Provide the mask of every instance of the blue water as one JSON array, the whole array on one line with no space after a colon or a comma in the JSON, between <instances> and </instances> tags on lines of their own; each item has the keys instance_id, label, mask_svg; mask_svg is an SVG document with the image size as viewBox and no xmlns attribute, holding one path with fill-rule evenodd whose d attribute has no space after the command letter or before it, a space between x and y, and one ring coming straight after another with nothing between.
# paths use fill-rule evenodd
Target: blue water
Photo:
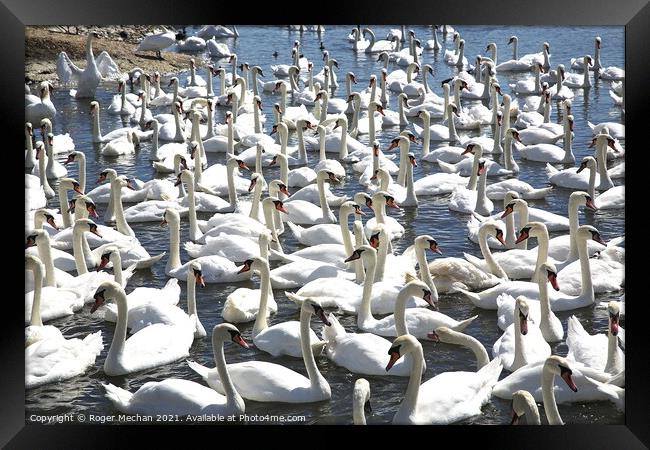
<instances>
[{"instance_id":1,"label":"blue water","mask_svg":"<svg viewBox=\"0 0 650 450\"><path fill-rule=\"evenodd\" d=\"M101 369L113 335L114 325L90 315L90 307L85 307L80 313L50 323L59 327L66 337L81 337L98 330L103 330L105 349L89 372L71 380L30 390L26 394L26 419L32 414L85 413L90 414L117 414L99 384L107 381L134 392L145 382L177 377L201 382L200 378L182 361L124 377L106 377ZM241 26L239 39L222 40L238 55L239 61L261 66L268 81L272 76L270 64L291 64L290 50L295 39L300 39L304 56L314 62L316 74L322 67L320 41L340 65L338 98L345 95L344 75L351 70L357 75L359 89L365 89L371 74L379 75L382 65L376 61L377 56L354 52L347 38L352 26L327 26L324 33L307 32L303 34L276 26ZM500 62L511 58L511 47L506 45L511 34L519 36L519 55L539 52L544 41L551 44L551 67L563 62L568 70L570 58L594 53L594 36L601 36L603 44L601 59L604 66L624 67L624 32L622 27L457 26L466 44L466 55L470 61L492 41L498 44ZM108 167L145 181L156 176L149 160L150 143L144 143L136 155L108 158L99 155L99 145L91 143L90 99L74 100L63 90L54 90L53 101L58 111L54 121L54 133L70 132L77 148L87 155L87 192L95 187L98 173ZM407 229L403 239L394 242L395 252L402 252L420 234L432 234L444 250L444 256L462 257L463 251L480 256L479 247L467 239L466 222L469 216L448 211L448 196L420 198L420 207L388 211ZM331 386L332 400L323 402L297 405L246 402L246 414L303 415L308 423L351 424L352 392L354 381L360 377L322 357L316 359L319 369ZM592 138L586 122L623 121L622 113L608 95L609 83L597 80L587 93L577 89L573 104L575 138L573 148L577 161L594 152L586 147ZM501 333L496 324L496 312L477 309L467 300L457 295L440 295L440 311L456 319L479 316L465 331L483 343L489 352ZM369 423L389 423L403 397L407 383L407 378L368 376L372 393ZM475 359L470 351L452 345L423 342L427 368L423 381L445 371L475 370ZM221 322L222 305L229 293L242 286L255 287L259 280L254 276L254 282L210 285L196 291L199 314L206 331ZM608 402L559 405L560 413L566 423L622 424L625 416ZM594 225L606 240L624 234L624 210L591 212L580 211L580 223ZM131 224L140 241L152 256L168 249L168 230L157 223ZM253 348L249 350L225 346L227 362L251 360L272 361L306 375L302 360L286 357L276 358ZM441 96L440 81L453 76L457 71L442 60L444 49L452 48L451 35L447 35L441 51L425 50L419 62L433 65L435 76L430 86ZM481 414L462 423L505 424L511 420L510 402L493 397ZM604 333L607 327L607 310L584 308L573 312L557 314L565 327L569 316L575 313L589 333ZM131 280L127 292L138 286L162 287L168 279L164 272L166 257L151 270L138 271ZM97 90L96 98L101 104L101 128L104 133L123 125L118 117L105 113L115 89L108 85ZM555 189L544 200L528 202L533 206L566 216L569 190ZM543 164L519 160L520 178L536 187L543 187L547 181ZM280 290L274 290L279 310L269 324L298 319L298 312ZM210 339L194 341L189 358L213 367ZM335 194L351 196L362 189L358 182L358 175L347 165L347 176L343 187L334 188ZM279 100L278 96L261 93L268 132L273 121L271 105ZM439 171L439 166L419 161L414 173L415 179ZM383 149L400 131L397 127L378 131L377 137ZM290 253L301 248L288 230L280 239L285 252ZM525 75L501 73L497 76L505 94L509 85ZM432 39L430 27L411 27L422 41ZM348 331L356 331L355 317L341 317L340 321ZM252 323L238 325L245 339L251 341ZM269 181L279 177L279 169L264 168L265 179ZM208 153L209 164L224 163L225 155ZM372 27L379 40L394 26ZM551 121L561 123L559 101L552 109ZM597 295L597 302L618 298L623 292ZM188 222L182 221L181 241L188 241ZM566 356L566 344L553 345L553 352ZM186 310L185 283L181 282L182 293L179 306ZM224 123L225 108L216 111L216 123ZM396 95L391 95L389 109L396 110ZM311 167L317 160L316 154L309 153ZM419 145L412 145L411 150L419 157ZM189 259L181 245L182 262ZM202 68L197 72L207 80L206 70ZM68 176L77 177L75 165ZM227 60L212 62L227 67ZM200 27L187 27L188 35ZM489 125L481 131L491 136ZM313 326L319 333L320 327L314 320ZM367 134L359 138L367 144ZM100 216L106 206L99 205ZM495 202L496 212L502 202ZM58 201L49 205L57 209ZM399 68L390 64L389 71ZM290 144L296 143L292 134Z\"/></svg>"}]
</instances>

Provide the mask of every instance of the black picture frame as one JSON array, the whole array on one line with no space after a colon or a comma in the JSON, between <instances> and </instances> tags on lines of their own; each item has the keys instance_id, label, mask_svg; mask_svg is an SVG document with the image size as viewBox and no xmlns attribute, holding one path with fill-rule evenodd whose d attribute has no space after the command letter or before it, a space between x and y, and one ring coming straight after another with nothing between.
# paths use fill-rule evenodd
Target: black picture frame
<instances>
[{"instance_id":1,"label":"black picture frame","mask_svg":"<svg viewBox=\"0 0 650 450\"><path fill-rule=\"evenodd\" d=\"M582 25L625 25L626 105L626 149L643 146L644 120L648 115L649 85L650 4L645 0L628 0L624 2L583 0L511 0L495 2L468 0L433 3L391 2L384 0L354 2L336 8L325 2L287 4L280 8L264 8L252 2L239 11L237 2L211 2L196 0L190 3L173 0L158 0L154 2L115 0L108 1L38 0L1 0L0 17L3 37L0 42L2 60L0 99L3 128L18 148L22 145L24 112L19 97L24 76L24 26L41 24L208 23L267 24L317 22L325 24L412 24L445 23L455 24ZM644 192L636 189L650 165L644 164L643 147L628 154L636 164L628 164L629 175L626 180L628 205L639 204L640 208L626 208L626 231L633 239L626 258L626 266L632 274L627 281L626 291L631 289L632 301L626 322L630 345L626 347L627 387L631 395L626 398L625 425L570 425L562 427L435 427L412 427L408 431L420 445L439 446L450 440L466 448L550 448L554 446L591 449L607 448L636 449L650 446L650 401L647 384L650 379L650 364L645 346L643 303L644 283L633 274L644 265L635 261L649 253L642 248L649 234L639 213L647 202ZM198 436L210 439L214 445L249 445L243 440L256 434L244 434L236 427L195 426L191 429L142 425L112 427L96 425L47 425L25 424L22 328L20 292L7 293L2 306L7 307L0 347L0 365L2 372L0 383L0 445L7 448L81 448L131 446L135 437L142 436L153 446L157 440L171 444L173 437L180 437L185 444L193 443ZM325 431L311 431L306 426L297 431L305 434L304 446L318 441L345 446L347 434L362 432L385 439L388 429L334 426ZM21 279L22 268L19 263L19 240L14 236L4 245L6 266L3 280ZM260 436L268 442L283 445L294 440L283 427L266 427ZM4 152L11 167L18 168L19 152L8 145ZM17 169L1 172L7 180L14 177L17 187L22 182ZM0 224L5 234L20 234L17 222L14 229L7 228ZM233 443L224 434L233 431L241 435ZM398 438L406 430L396 428L389 431Z\"/></svg>"}]
</instances>

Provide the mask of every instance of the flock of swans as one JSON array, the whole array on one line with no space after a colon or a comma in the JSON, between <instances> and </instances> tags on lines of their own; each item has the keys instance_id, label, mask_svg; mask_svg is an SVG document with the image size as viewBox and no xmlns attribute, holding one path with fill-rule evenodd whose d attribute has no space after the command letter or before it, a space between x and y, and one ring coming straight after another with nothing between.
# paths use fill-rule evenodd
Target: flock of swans
<instances>
[{"instance_id":1,"label":"flock of swans","mask_svg":"<svg viewBox=\"0 0 650 450\"><path fill-rule=\"evenodd\" d=\"M350 52L372 55L376 70L371 74L346 73L328 49L320 60L305 59L299 40L279 54L292 61L267 67L237 63L237 56L222 40L240 37L237 27L206 26L180 43L169 29L143 38L136 51L161 51L176 43L180 51L208 52L207 79L202 78L192 58L188 74L160 74L137 68L123 74L106 53L94 58L91 32L87 38L87 67L77 68L62 51L57 64L60 85L70 85L73 101L90 103L93 147L80 148L69 134L52 134L59 115L51 97L52 82L40 82L35 96L26 85L26 205L25 388L64 382L87 372L103 352L105 377L126 376L185 360L202 382L171 378L149 381L133 392L108 379L101 388L116 410L131 414L242 414L249 402L309 403L331 400L332 390L318 363L325 359L354 375L350 415L355 424L365 424L374 379L408 377L408 385L392 421L398 424L450 424L476 417L491 398L512 400L513 424L523 415L529 424L541 424L538 402L543 404L547 424L564 424L556 404L607 401L624 408L624 300L599 303L595 294L620 291L624 285L624 237L604 241L598 228L580 223L579 211L624 208L624 186L612 182L624 177L624 125L614 122L592 124L591 142L574 142L572 100L578 91L587 96L594 79L611 80L611 98L624 109L624 71L601 63L602 38L596 36L594 53L554 64L551 46L544 42L539 53L518 55L518 36L511 37L512 59L497 58L497 42L485 42L487 55L471 60L460 31L447 26L431 26L431 39L422 40L401 26L379 41L371 29L355 27L347 37ZM444 240L436 237L436 217L425 224L428 231L408 242L404 223L388 214L404 207L414 209L445 194L449 210L463 214L457 224L481 253L442 257ZM446 343L472 351L463 371L446 371L422 381L427 369L422 343ZM443 314L439 302L469 302L478 309L494 311L494 323L503 333L489 351L469 330L478 315ZM239 287L228 294L215 326L204 328L196 292L209 284L223 286L249 280L259 275L258 288ZM155 178L145 181L120 173L109 164L97 173L86 173L87 158L150 158ZM104 320L94 332L72 339L47 322L88 311ZM575 315L562 322L555 313L583 308L605 308L609 325L591 336ZM132 224L161 224L169 251L153 255L141 244ZM554 189L571 189L566 217L528 204L544 198ZM130 284L134 273L162 264L169 281L155 288ZM193 343L202 339L212 343L214 363L187 360ZM523 160L541 163L533 167L549 182L534 186L518 178ZM434 53L454 70L455 77L442 81L424 60ZM96 91L112 77L118 90L110 104L100 104ZM266 353L274 358L301 358L305 369L300 371L254 356ZM234 344L251 356L241 363L226 362L224 348ZM110 131L101 129L100 115L119 115L127 125ZM360 187L352 198L336 192L343 179ZM298 320L274 321L279 310L298 308ZM283 249L285 236L292 236L303 248L290 254ZM594 154L576 161L574 147L593 147ZM416 180L414 168L421 164L438 169ZM552 345L565 342L568 355L552 354ZM180 308L181 281L185 284L187 311ZM355 327L342 326L345 316L356 316ZM498 82L501 74L517 77L517 83ZM322 32L322 26L298 26L297 30ZM111 343L102 342L106 329L114 329ZM254 324L245 339L238 327ZM380 133L393 139L382 150ZM556 104L561 123L550 121ZM272 95L278 100L273 106L261 102ZM279 168L279 177L271 179L269 168ZM488 126L488 134L471 137ZM76 180L67 172L76 165ZM441 82L442 96L433 90Z\"/></svg>"}]
</instances>

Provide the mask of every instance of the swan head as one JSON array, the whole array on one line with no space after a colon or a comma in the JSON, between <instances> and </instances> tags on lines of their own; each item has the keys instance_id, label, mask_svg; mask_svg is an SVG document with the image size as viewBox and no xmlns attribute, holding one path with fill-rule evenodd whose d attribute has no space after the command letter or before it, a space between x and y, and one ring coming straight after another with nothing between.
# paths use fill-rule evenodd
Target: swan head
<instances>
[{"instance_id":1,"label":"swan head","mask_svg":"<svg viewBox=\"0 0 650 450\"><path fill-rule=\"evenodd\" d=\"M205 287L205 282L202 273L202 267L200 263L194 260L189 263L188 277L188 281L193 276L196 284L202 286L200 287Z\"/></svg>"},{"instance_id":2,"label":"swan head","mask_svg":"<svg viewBox=\"0 0 650 450\"><path fill-rule=\"evenodd\" d=\"M519 133L515 128L510 128L506 130L506 137L509 138L513 139L521 143L521 141Z\"/></svg>"},{"instance_id":3,"label":"swan head","mask_svg":"<svg viewBox=\"0 0 650 450\"><path fill-rule=\"evenodd\" d=\"M521 229L518 237L515 242L516 243L522 242L530 237L534 237L539 238L545 236L548 240L548 230L545 224L541 222L530 222Z\"/></svg>"},{"instance_id":4,"label":"swan head","mask_svg":"<svg viewBox=\"0 0 650 450\"><path fill-rule=\"evenodd\" d=\"M604 126L601 133L595 136L592 140L589 148L593 147L597 145L600 146L605 145L611 148L617 153L620 151L616 147L616 142L614 138L608 134L608 130Z\"/></svg>"},{"instance_id":5,"label":"swan head","mask_svg":"<svg viewBox=\"0 0 650 450\"><path fill-rule=\"evenodd\" d=\"M67 190L72 190L77 193L81 195L85 195L83 191L81 191L80 184L75 180L71 178L62 178L61 180L60 178L59 188L61 188Z\"/></svg>"},{"instance_id":6,"label":"swan head","mask_svg":"<svg viewBox=\"0 0 650 450\"><path fill-rule=\"evenodd\" d=\"M34 216L35 220L37 217L48 224L53 228L56 230L60 230L61 228L56 225L55 219L53 215L51 214L49 210L42 208L35 212Z\"/></svg>"},{"instance_id":7,"label":"swan head","mask_svg":"<svg viewBox=\"0 0 650 450\"><path fill-rule=\"evenodd\" d=\"M274 180L270 182L269 187L269 191L270 195L275 196L279 192L280 192L287 196L291 196L286 185L279 180Z\"/></svg>"},{"instance_id":8,"label":"swan head","mask_svg":"<svg viewBox=\"0 0 650 450\"><path fill-rule=\"evenodd\" d=\"M408 155L409 161L412 167L417 167L417 162L414 154L412 153L408 153Z\"/></svg>"},{"instance_id":9,"label":"swan head","mask_svg":"<svg viewBox=\"0 0 650 450\"><path fill-rule=\"evenodd\" d=\"M545 360L543 372L549 373L560 376L565 382L569 388L577 393L578 389L572 378L573 370L568 360L558 355L552 355Z\"/></svg>"},{"instance_id":10,"label":"swan head","mask_svg":"<svg viewBox=\"0 0 650 450\"><path fill-rule=\"evenodd\" d=\"M189 185L193 185L194 183L194 176L192 172L187 169L183 169L177 176L177 180L174 185L174 186L178 186L183 182Z\"/></svg>"},{"instance_id":11,"label":"swan head","mask_svg":"<svg viewBox=\"0 0 650 450\"><path fill-rule=\"evenodd\" d=\"M326 314L322 306L316 299L306 298L303 302L301 306L301 311L305 311L316 316L327 326L331 326L331 323Z\"/></svg>"},{"instance_id":12,"label":"swan head","mask_svg":"<svg viewBox=\"0 0 650 450\"><path fill-rule=\"evenodd\" d=\"M93 296L95 301L91 309L91 314L95 312L98 308L105 304L108 300L115 299L119 293L123 299L127 298L123 289L117 282L108 280L102 282L98 287L95 292Z\"/></svg>"},{"instance_id":13,"label":"swan head","mask_svg":"<svg viewBox=\"0 0 650 450\"><path fill-rule=\"evenodd\" d=\"M546 272L547 280L552 286L554 290L559 291L560 288L557 281L557 269L555 265L549 261L545 261L540 267L541 273Z\"/></svg>"},{"instance_id":14,"label":"swan head","mask_svg":"<svg viewBox=\"0 0 650 450\"><path fill-rule=\"evenodd\" d=\"M398 100L402 102L402 104L406 107L408 107L407 99L408 99L407 95L403 92L398 95Z\"/></svg>"},{"instance_id":15,"label":"swan head","mask_svg":"<svg viewBox=\"0 0 650 450\"><path fill-rule=\"evenodd\" d=\"M375 111L379 112L382 116L385 116L384 110L383 106L379 103L375 101L371 101L369 104L368 110L371 111Z\"/></svg>"},{"instance_id":16,"label":"swan head","mask_svg":"<svg viewBox=\"0 0 650 450\"><path fill-rule=\"evenodd\" d=\"M491 42L486 46L486 52L487 52L491 50L496 50L496 43L492 42Z\"/></svg>"},{"instance_id":17,"label":"swan head","mask_svg":"<svg viewBox=\"0 0 650 450\"><path fill-rule=\"evenodd\" d=\"M506 245L504 238L504 231L503 227L502 222L498 222L493 220L487 220L481 225L479 230L484 233L494 236L505 248Z\"/></svg>"},{"instance_id":18,"label":"swan head","mask_svg":"<svg viewBox=\"0 0 650 450\"><path fill-rule=\"evenodd\" d=\"M244 348L250 348L248 343L243 339L240 332L237 327L231 324L227 323L222 323L217 325L213 328L212 339L213 348L217 348L221 342L231 341L240 346Z\"/></svg>"},{"instance_id":19,"label":"swan head","mask_svg":"<svg viewBox=\"0 0 650 450\"><path fill-rule=\"evenodd\" d=\"M369 195L364 192L356 192L353 198L356 204L361 206L365 205L368 209L372 209L373 203L372 204L372 199Z\"/></svg>"},{"instance_id":20,"label":"swan head","mask_svg":"<svg viewBox=\"0 0 650 450\"><path fill-rule=\"evenodd\" d=\"M227 161L227 166L228 168L232 167L232 168L236 167L241 170L249 170L250 172L250 168L245 164L243 160L235 158L236 157L232 157Z\"/></svg>"},{"instance_id":21,"label":"swan head","mask_svg":"<svg viewBox=\"0 0 650 450\"><path fill-rule=\"evenodd\" d=\"M99 233L97 224L90 219L80 218L75 221L73 228L73 232L89 232L94 234L101 238L102 238L101 234Z\"/></svg>"},{"instance_id":22,"label":"swan head","mask_svg":"<svg viewBox=\"0 0 650 450\"><path fill-rule=\"evenodd\" d=\"M145 125L145 129L157 130L159 129L158 124L159 126L159 122L154 118L152 118L152 119L146 122Z\"/></svg>"},{"instance_id":23,"label":"swan head","mask_svg":"<svg viewBox=\"0 0 650 450\"><path fill-rule=\"evenodd\" d=\"M368 245L362 245L353 251L353 252L349 257L344 260L345 263L361 259L363 259L367 264L372 258L376 259L376 250L374 246Z\"/></svg>"},{"instance_id":24,"label":"swan head","mask_svg":"<svg viewBox=\"0 0 650 450\"><path fill-rule=\"evenodd\" d=\"M373 175L370 179L372 181L379 179L382 183L385 179L386 180L390 181L388 179L390 176L389 172L384 168L380 167L375 171ZM378 153L378 145L376 148L377 150L377 155Z\"/></svg>"},{"instance_id":25,"label":"swan head","mask_svg":"<svg viewBox=\"0 0 650 450\"><path fill-rule=\"evenodd\" d=\"M354 213L354 214L365 215L364 211L361 211L361 207L353 201L347 201L342 203L339 209L340 215L342 217L348 216Z\"/></svg>"},{"instance_id":26,"label":"swan head","mask_svg":"<svg viewBox=\"0 0 650 450\"><path fill-rule=\"evenodd\" d=\"M97 182L100 183L107 180L111 181L117 177L117 172L113 169L108 168L110 169L106 169L100 173Z\"/></svg>"},{"instance_id":27,"label":"swan head","mask_svg":"<svg viewBox=\"0 0 650 450\"><path fill-rule=\"evenodd\" d=\"M167 208L163 214L161 225L162 227L166 224L172 224L178 226L180 223L180 215L178 211L176 209L172 208Z\"/></svg>"},{"instance_id":28,"label":"swan head","mask_svg":"<svg viewBox=\"0 0 650 450\"><path fill-rule=\"evenodd\" d=\"M65 162L64 161L64 165L66 165L75 161L75 158L79 155L81 160L83 156L85 156L82 152L74 151L67 155L67 158Z\"/></svg>"},{"instance_id":29,"label":"swan head","mask_svg":"<svg viewBox=\"0 0 650 450\"><path fill-rule=\"evenodd\" d=\"M364 411L367 413L371 413L372 409L370 405L370 386L368 381L364 378L360 378L356 380L353 390L353 404L359 405L359 409L363 404Z\"/></svg>"},{"instance_id":30,"label":"swan head","mask_svg":"<svg viewBox=\"0 0 650 450\"><path fill-rule=\"evenodd\" d=\"M581 191L574 191L570 196L569 203L572 204L584 205L588 209L593 211L597 211L599 209L595 205L593 199L587 192Z\"/></svg>"},{"instance_id":31,"label":"swan head","mask_svg":"<svg viewBox=\"0 0 650 450\"><path fill-rule=\"evenodd\" d=\"M518 199L520 198L519 194L516 191L512 190L506 193L504 197L504 210L514 199Z\"/></svg>"},{"instance_id":32,"label":"swan head","mask_svg":"<svg viewBox=\"0 0 650 450\"><path fill-rule=\"evenodd\" d=\"M460 117L460 114L456 105L455 104L450 102L447 108L448 110L448 114L452 114L452 113L459 117Z\"/></svg>"},{"instance_id":33,"label":"swan head","mask_svg":"<svg viewBox=\"0 0 650 450\"><path fill-rule=\"evenodd\" d=\"M518 41L518 37L513 35L514 36L511 36L508 42L508 46L509 45Z\"/></svg>"},{"instance_id":34,"label":"swan head","mask_svg":"<svg viewBox=\"0 0 650 450\"><path fill-rule=\"evenodd\" d=\"M389 55L388 53L384 51L385 52L381 52L378 56L377 62L384 61L388 61L389 59Z\"/></svg>"},{"instance_id":35,"label":"swan head","mask_svg":"<svg viewBox=\"0 0 650 450\"><path fill-rule=\"evenodd\" d=\"M170 87L175 84L178 84L178 80L179 81L177 77L172 77L169 82L168 85L168 87Z\"/></svg>"},{"instance_id":36,"label":"swan head","mask_svg":"<svg viewBox=\"0 0 650 450\"><path fill-rule=\"evenodd\" d=\"M283 202L276 197L266 197L262 202L264 208L266 208L270 207L278 211L288 214L288 211L284 207Z\"/></svg>"},{"instance_id":37,"label":"swan head","mask_svg":"<svg viewBox=\"0 0 650 450\"><path fill-rule=\"evenodd\" d=\"M248 272L252 270L255 271L259 271L264 269L268 270L269 263L267 259L260 257L253 257L243 262L242 266L237 273L239 274Z\"/></svg>"},{"instance_id":38,"label":"swan head","mask_svg":"<svg viewBox=\"0 0 650 450\"><path fill-rule=\"evenodd\" d=\"M600 37L598 36L595 38L596 46L599 50L601 47L601 42L602 42Z\"/></svg>"},{"instance_id":39,"label":"swan head","mask_svg":"<svg viewBox=\"0 0 650 450\"><path fill-rule=\"evenodd\" d=\"M80 195L71 200L75 202L75 204L72 208L74 211L74 206L78 207L85 208L91 217L99 218L96 205L91 198L85 195Z\"/></svg>"},{"instance_id":40,"label":"swan head","mask_svg":"<svg viewBox=\"0 0 650 450\"><path fill-rule=\"evenodd\" d=\"M49 118L43 118L41 121L41 129L43 134L47 134L52 131L52 124ZM31 125L30 123L29 129L31 130Z\"/></svg>"},{"instance_id":41,"label":"swan head","mask_svg":"<svg viewBox=\"0 0 650 450\"><path fill-rule=\"evenodd\" d=\"M533 411L533 415L537 408L536 403L533 396L529 392L525 390L519 390L514 392L512 396L512 407L513 417L510 425L515 425L518 423L519 417L526 415L529 411ZM537 418L539 419L539 414L537 414Z\"/></svg>"},{"instance_id":42,"label":"swan head","mask_svg":"<svg viewBox=\"0 0 650 450\"><path fill-rule=\"evenodd\" d=\"M460 154L462 155L469 154L467 153L475 155L480 158L483 154L483 150L481 145L478 143L471 143L467 144L466 149Z\"/></svg>"},{"instance_id":43,"label":"swan head","mask_svg":"<svg viewBox=\"0 0 650 450\"><path fill-rule=\"evenodd\" d=\"M252 192L255 187L259 181L263 179L263 175L259 173L256 172L251 175L251 180L249 185L248 192Z\"/></svg>"},{"instance_id":44,"label":"swan head","mask_svg":"<svg viewBox=\"0 0 650 450\"><path fill-rule=\"evenodd\" d=\"M334 129L338 128L339 126L343 127L343 126L347 127L348 122L346 117L342 116L336 120L335 125L333 128ZM313 129L314 127L311 123L310 121L304 120L303 123L305 123L308 128Z\"/></svg>"},{"instance_id":45,"label":"swan head","mask_svg":"<svg viewBox=\"0 0 650 450\"><path fill-rule=\"evenodd\" d=\"M442 254L442 251L438 245L437 241L433 237L429 235L420 235L415 240L415 244L418 248L425 249L429 249L435 253Z\"/></svg>"},{"instance_id":46,"label":"swan head","mask_svg":"<svg viewBox=\"0 0 650 450\"><path fill-rule=\"evenodd\" d=\"M618 336L619 327L620 309L620 305L618 301L610 301L607 306L609 318L609 332L614 336Z\"/></svg>"},{"instance_id":47,"label":"swan head","mask_svg":"<svg viewBox=\"0 0 650 450\"><path fill-rule=\"evenodd\" d=\"M515 302L515 308L514 313L515 317L515 321L519 326L522 335L526 335L528 332L528 327L527 325L529 313L529 306L527 301L524 296L518 296Z\"/></svg>"},{"instance_id":48,"label":"swan head","mask_svg":"<svg viewBox=\"0 0 650 450\"><path fill-rule=\"evenodd\" d=\"M39 242L49 241L49 236L46 231L41 229L37 230L33 230L26 238L26 240L25 249L30 247L37 246Z\"/></svg>"},{"instance_id":49,"label":"swan head","mask_svg":"<svg viewBox=\"0 0 650 450\"><path fill-rule=\"evenodd\" d=\"M401 289L400 293L404 292L403 293L409 297L413 296L424 299L430 306L437 310L438 308L436 304L432 298L432 294L427 284L416 278L409 282Z\"/></svg>"},{"instance_id":50,"label":"swan head","mask_svg":"<svg viewBox=\"0 0 650 450\"><path fill-rule=\"evenodd\" d=\"M574 131L574 116L572 115L568 115L567 118L569 129L570 131Z\"/></svg>"},{"instance_id":51,"label":"swan head","mask_svg":"<svg viewBox=\"0 0 650 450\"><path fill-rule=\"evenodd\" d=\"M430 113L428 111L424 110L420 110L419 112L418 110L417 117L420 118L425 118L430 117Z\"/></svg>"},{"instance_id":52,"label":"swan head","mask_svg":"<svg viewBox=\"0 0 650 450\"><path fill-rule=\"evenodd\" d=\"M406 354L411 353L418 350L422 352L422 347L416 338L409 334L398 337L398 338L393 341L392 345L388 351L389 359L386 369L387 373L399 359Z\"/></svg>"},{"instance_id":53,"label":"swan head","mask_svg":"<svg viewBox=\"0 0 650 450\"><path fill-rule=\"evenodd\" d=\"M591 239L601 244L606 246L607 244L602 238L599 231L594 227L590 225L583 225L578 228L576 235L577 238L586 240Z\"/></svg>"},{"instance_id":54,"label":"swan head","mask_svg":"<svg viewBox=\"0 0 650 450\"><path fill-rule=\"evenodd\" d=\"M321 169L317 174L317 179L337 184L341 181L334 173L325 169Z\"/></svg>"},{"instance_id":55,"label":"swan head","mask_svg":"<svg viewBox=\"0 0 650 450\"><path fill-rule=\"evenodd\" d=\"M97 272L100 272L102 269L107 268L110 262L114 262L114 268L115 264L114 260L115 261L121 261L121 256L120 258L119 250L117 246L107 246L103 251L102 255L100 256L100 260L99 264L96 269ZM110 260L113 259L113 261Z\"/></svg>"}]
</instances>

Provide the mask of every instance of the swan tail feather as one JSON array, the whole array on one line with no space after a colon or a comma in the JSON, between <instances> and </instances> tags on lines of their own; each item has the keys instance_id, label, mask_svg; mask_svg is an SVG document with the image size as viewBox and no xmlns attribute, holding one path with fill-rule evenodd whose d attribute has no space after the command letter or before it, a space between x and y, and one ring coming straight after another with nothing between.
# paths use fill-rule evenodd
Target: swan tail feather
<instances>
[{"instance_id":1,"label":"swan tail feather","mask_svg":"<svg viewBox=\"0 0 650 450\"><path fill-rule=\"evenodd\" d=\"M587 121L587 123L590 129L593 130L595 129L596 125L589 121Z\"/></svg>"},{"instance_id":2,"label":"swan tail feather","mask_svg":"<svg viewBox=\"0 0 650 450\"><path fill-rule=\"evenodd\" d=\"M294 262L298 259L289 255L282 253L274 249L269 249L270 253L274 258L274 260L277 260L288 263Z\"/></svg>"},{"instance_id":3,"label":"swan tail feather","mask_svg":"<svg viewBox=\"0 0 650 450\"><path fill-rule=\"evenodd\" d=\"M327 343L326 341L321 341L311 345L312 350L315 356L319 356L323 351L324 350Z\"/></svg>"},{"instance_id":4,"label":"swan tail feather","mask_svg":"<svg viewBox=\"0 0 650 450\"><path fill-rule=\"evenodd\" d=\"M546 163L545 170L546 173L549 177L559 172L560 171L549 163Z\"/></svg>"},{"instance_id":5,"label":"swan tail feather","mask_svg":"<svg viewBox=\"0 0 650 450\"><path fill-rule=\"evenodd\" d=\"M344 328L339 322L337 318L333 314L329 314L328 319L332 325L329 326L323 325L321 332L322 337L325 342L329 342L333 340L338 336L347 334Z\"/></svg>"},{"instance_id":6,"label":"swan tail feather","mask_svg":"<svg viewBox=\"0 0 650 450\"><path fill-rule=\"evenodd\" d=\"M553 190L553 186L537 189L533 189L533 190L523 194L523 199L529 200L542 199Z\"/></svg>"},{"instance_id":7,"label":"swan tail feather","mask_svg":"<svg viewBox=\"0 0 650 450\"><path fill-rule=\"evenodd\" d=\"M489 217L484 216L474 211L472 211L472 216L477 219L481 223L489 219Z\"/></svg>"},{"instance_id":8,"label":"swan tail feather","mask_svg":"<svg viewBox=\"0 0 650 450\"><path fill-rule=\"evenodd\" d=\"M294 293L288 291L284 291L285 295L286 295L287 299L291 300L296 306L301 307L305 299L305 297L300 296Z\"/></svg>"},{"instance_id":9,"label":"swan tail feather","mask_svg":"<svg viewBox=\"0 0 650 450\"><path fill-rule=\"evenodd\" d=\"M481 374L484 376L485 384L492 386L497 382L500 375L503 369L501 358L495 358L487 364L478 371L477 374Z\"/></svg>"},{"instance_id":10,"label":"swan tail feather","mask_svg":"<svg viewBox=\"0 0 650 450\"><path fill-rule=\"evenodd\" d=\"M459 332L461 332L471 324L478 316L479 315L476 315L469 318L459 322L456 326L450 328L453 330Z\"/></svg>"},{"instance_id":11,"label":"swan tail feather","mask_svg":"<svg viewBox=\"0 0 650 450\"><path fill-rule=\"evenodd\" d=\"M106 392L106 396L118 409L122 410L127 407L133 395L132 393L126 390L109 383L105 384L102 384Z\"/></svg>"},{"instance_id":12,"label":"swan tail feather","mask_svg":"<svg viewBox=\"0 0 650 450\"><path fill-rule=\"evenodd\" d=\"M304 230L304 228L298 225L297 225L290 221L287 221L286 223L288 227L289 227L296 238L296 239L300 240L302 233Z\"/></svg>"},{"instance_id":13,"label":"swan tail feather","mask_svg":"<svg viewBox=\"0 0 650 450\"><path fill-rule=\"evenodd\" d=\"M620 387L625 387L625 370L623 369L622 371L615 375L610 378L606 383L607 384L611 384Z\"/></svg>"},{"instance_id":14,"label":"swan tail feather","mask_svg":"<svg viewBox=\"0 0 650 450\"><path fill-rule=\"evenodd\" d=\"M202 244L197 244L189 241L184 243L184 247L187 252L188 252L189 256L193 258L197 258L201 256L200 252L203 246Z\"/></svg>"},{"instance_id":15,"label":"swan tail feather","mask_svg":"<svg viewBox=\"0 0 650 450\"><path fill-rule=\"evenodd\" d=\"M450 292L462 293L463 294L470 298L473 302L480 302L480 297L478 294L471 292L465 288L467 288L468 287L458 282L453 282L450 287Z\"/></svg>"},{"instance_id":16,"label":"swan tail feather","mask_svg":"<svg viewBox=\"0 0 650 450\"><path fill-rule=\"evenodd\" d=\"M479 269L483 270L482 264L482 260L475 256L464 252L463 255L466 260Z\"/></svg>"},{"instance_id":17,"label":"swan tail feather","mask_svg":"<svg viewBox=\"0 0 650 450\"><path fill-rule=\"evenodd\" d=\"M209 373L209 369L206 367L196 362L191 360L187 360L187 362L188 366L205 380L208 378Z\"/></svg>"},{"instance_id":18,"label":"swan tail feather","mask_svg":"<svg viewBox=\"0 0 650 450\"><path fill-rule=\"evenodd\" d=\"M405 284L407 284L412 281L417 279L416 275L410 272L406 272L404 276Z\"/></svg>"},{"instance_id":19,"label":"swan tail feather","mask_svg":"<svg viewBox=\"0 0 650 450\"><path fill-rule=\"evenodd\" d=\"M136 263L136 265L135 269L141 269L150 268L155 264L161 260L166 254L166 252L162 252L162 253L153 257L148 258L140 260Z\"/></svg>"},{"instance_id":20,"label":"swan tail feather","mask_svg":"<svg viewBox=\"0 0 650 450\"><path fill-rule=\"evenodd\" d=\"M457 167L453 164L450 164L438 159L437 162L443 172L448 173L457 173L458 171Z\"/></svg>"},{"instance_id":21,"label":"swan tail feather","mask_svg":"<svg viewBox=\"0 0 650 450\"><path fill-rule=\"evenodd\" d=\"M133 276L135 271L137 268L137 263L132 263L128 268L124 269L122 273L123 275L123 281L124 285L126 285L131 277Z\"/></svg>"}]
</instances>

